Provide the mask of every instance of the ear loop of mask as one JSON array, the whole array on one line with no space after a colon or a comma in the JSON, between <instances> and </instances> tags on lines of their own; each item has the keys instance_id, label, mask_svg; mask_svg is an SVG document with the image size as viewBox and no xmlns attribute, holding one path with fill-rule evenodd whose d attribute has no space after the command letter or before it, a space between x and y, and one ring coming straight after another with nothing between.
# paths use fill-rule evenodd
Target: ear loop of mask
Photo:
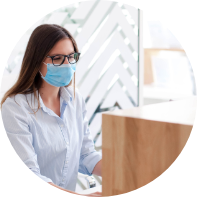
<instances>
[{"instance_id":1,"label":"ear loop of mask","mask_svg":"<svg viewBox=\"0 0 197 197\"><path fill-rule=\"evenodd\" d=\"M40 73L42 77L44 77L40 71L39 69L39 73ZM47 65L44 61L43 63L46 65Z\"/></svg>"},{"instance_id":2,"label":"ear loop of mask","mask_svg":"<svg viewBox=\"0 0 197 197\"><path fill-rule=\"evenodd\" d=\"M42 77L44 77L40 71L38 72L40 73Z\"/></svg>"}]
</instances>

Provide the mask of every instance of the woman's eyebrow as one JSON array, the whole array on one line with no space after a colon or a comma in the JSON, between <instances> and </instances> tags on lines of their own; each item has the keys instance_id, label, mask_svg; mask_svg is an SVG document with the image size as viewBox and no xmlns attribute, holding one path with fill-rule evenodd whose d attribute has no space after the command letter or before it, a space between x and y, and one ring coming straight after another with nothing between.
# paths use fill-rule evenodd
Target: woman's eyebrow
<instances>
[{"instance_id":1,"label":"woman's eyebrow","mask_svg":"<svg viewBox=\"0 0 197 197\"><path fill-rule=\"evenodd\" d=\"M65 54L51 54L50 56L63 55ZM69 55L73 53L75 53L75 51L72 51L72 52L67 55Z\"/></svg>"}]
</instances>

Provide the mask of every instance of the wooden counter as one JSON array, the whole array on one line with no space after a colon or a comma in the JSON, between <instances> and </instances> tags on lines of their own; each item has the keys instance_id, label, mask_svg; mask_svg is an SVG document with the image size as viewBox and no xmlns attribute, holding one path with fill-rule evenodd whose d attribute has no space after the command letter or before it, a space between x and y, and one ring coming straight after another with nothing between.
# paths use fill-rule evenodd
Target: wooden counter
<instances>
[{"instance_id":1,"label":"wooden counter","mask_svg":"<svg viewBox=\"0 0 197 197\"><path fill-rule=\"evenodd\" d=\"M102 196L109 196L121 194L137 189L152 181L160 175L173 163L184 147L189 137L194 122L197 106L197 96L187 99L149 105L141 107L124 110L120 110L102 113Z\"/></svg>"}]
</instances>

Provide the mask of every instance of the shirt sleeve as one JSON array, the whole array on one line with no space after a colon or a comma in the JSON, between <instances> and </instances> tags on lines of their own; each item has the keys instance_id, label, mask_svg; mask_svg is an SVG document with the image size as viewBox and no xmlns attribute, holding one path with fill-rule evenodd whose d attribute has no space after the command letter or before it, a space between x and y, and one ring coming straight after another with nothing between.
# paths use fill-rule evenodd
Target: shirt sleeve
<instances>
[{"instance_id":1,"label":"shirt sleeve","mask_svg":"<svg viewBox=\"0 0 197 197\"><path fill-rule=\"evenodd\" d=\"M30 131L28 120L28 116L27 112L22 105L20 106L12 99L8 97L4 103L3 102L2 109L1 108L3 122L7 135L13 147L18 155L21 159L32 172L33 172L39 177L46 182L53 182L50 178L43 176L40 173L40 169L37 160L37 156L34 149L33 144L33 137L31 132Z\"/></svg>"},{"instance_id":2,"label":"shirt sleeve","mask_svg":"<svg viewBox=\"0 0 197 197\"><path fill-rule=\"evenodd\" d=\"M91 175L92 175L92 172L95 166L102 158L102 157L101 153L100 153L95 150L94 143L92 139L91 133L88 124L88 120L86 116L87 111L84 99L82 99L83 103L83 130L84 136L83 140L82 145L80 156L79 167L79 172L84 174Z\"/></svg>"}]
</instances>

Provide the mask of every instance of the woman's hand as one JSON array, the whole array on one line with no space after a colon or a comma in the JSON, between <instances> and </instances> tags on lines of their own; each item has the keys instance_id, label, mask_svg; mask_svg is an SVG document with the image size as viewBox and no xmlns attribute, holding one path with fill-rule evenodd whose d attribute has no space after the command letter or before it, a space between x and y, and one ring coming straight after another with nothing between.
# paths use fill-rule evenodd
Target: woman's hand
<instances>
[{"instance_id":1,"label":"woman's hand","mask_svg":"<svg viewBox=\"0 0 197 197\"><path fill-rule=\"evenodd\" d=\"M79 195L86 196L97 197L101 197L102 195L102 193L100 192L93 192L95 193L87 194L81 194Z\"/></svg>"}]
</instances>

